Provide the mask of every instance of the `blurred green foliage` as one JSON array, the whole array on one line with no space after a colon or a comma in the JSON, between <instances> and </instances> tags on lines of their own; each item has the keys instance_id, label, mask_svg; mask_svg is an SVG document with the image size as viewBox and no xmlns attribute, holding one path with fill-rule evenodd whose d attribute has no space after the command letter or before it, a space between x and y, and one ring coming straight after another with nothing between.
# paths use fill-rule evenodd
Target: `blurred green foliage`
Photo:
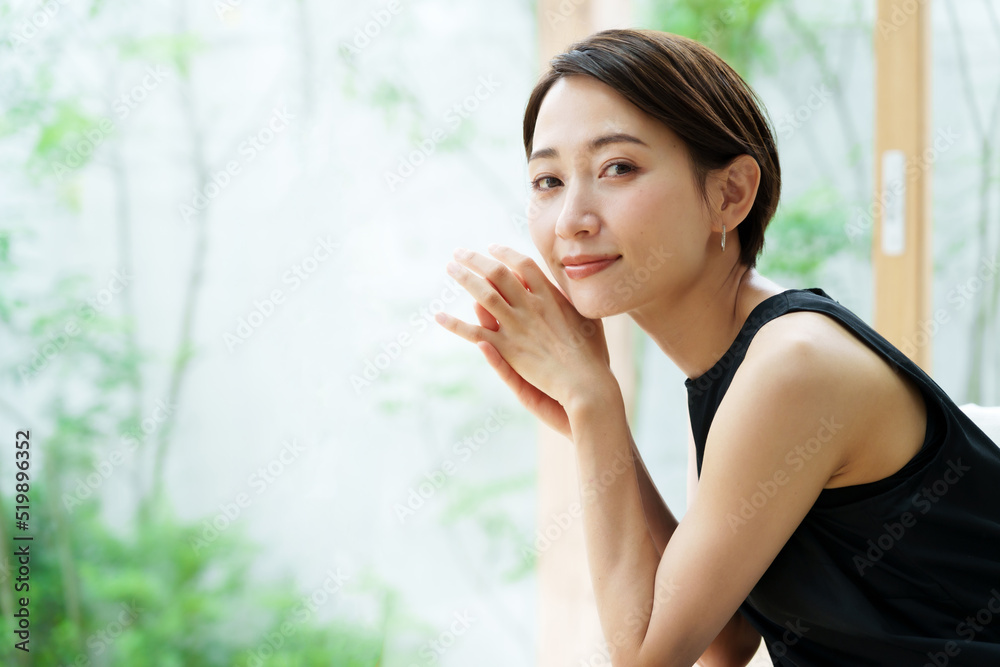
<instances>
[{"instance_id":1,"label":"blurred green foliage","mask_svg":"<svg viewBox=\"0 0 1000 667\"><path fill-rule=\"evenodd\" d=\"M350 594L373 602L375 622L345 618L319 582L269 581L251 571L262 549L244 536L238 523L214 533L209 527L212 518L178 519L169 499L153 495L149 471L154 438L137 435L138 445L108 472L98 473L129 434L142 434L142 383L164 376L167 361L153 359L135 344L135 324L117 303L105 310L91 301L100 288L89 276L63 274L44 286L30 264L18 265L18 245L35 246L34 220L21 223L11 214L0 228L0 330L3 340L0 374L14 402L0 395L0 408L12 422L31 430L30 515L31 552L29 590L14 592L17 565L10 560L15 498L8 480L0 480L0 636L0 665L135 667L309 666L369 667L382 664L388 619L396 614L394 590L367 571L352 572L336 595ZM78 81L78 87L54 86L52 73L75 47L110 53L115 62L138 61L143 66L165 63L184 78L208 46L189 34L117 38L99 28L107 41L101 44L56 43L55 30L32 39L30 56L4 61L0 139L24 158L12 164L35 189L30 214L35 218L78 222L80 178L105 146L126 141L106 107L105 91L91 89L93 82ZM20 597L28 597L31 623L30 654L14 649L12 615ZM102 21L105 4L92 1L86 20ZM32 396L30 416L22 413L21 396ZM70 40L85 39L91 34L81 29ZM0 28L14 28L8 19Z\"/></svg>"},{"instance_id":2,"label":"blurred green foliage","mask_svg":"<svg viewBox=\"0 0 1000 667\"><path fill-rule=\"evenodd\" d=\"M779 279L794 281L799 285L818 286L822 269L829 259L841 254L859 256L868 246L864 244L851 244L842 221L842 197L829 186L818 186L789 203L780 205L768 228L764 249L758 263L760 273Z\"/></svg>"},{"instance_id":3,"label":"blurred green foliage","mask_svg":"<svg viewBox=\"0 0 1000 667\"><path fill-rule=\"evenodd\" d=\"M125 343L135 322L96 311L84 322L81 306L94 288L84 277L67 276L48 290L26 289L25 268L12 264L11 245L30 234L26 229L0 229L0 316L8 342L0 372L14 386L24 382L19 369L70 320L81 320L82 331L29 381L45 388L44 433L34 433L31 494L34 547L31 572L33 625L30 663L6 641L0 644L1 664L142 666L147 665L342 665L346 667L381 665L389 628L409 634L412 647L437 630L399 608L395 591L369 572L352 577L349 589L374 599L380 621L373 624L345 619L324 620L302 603L306 594L295 581L260 583L249 568L260 550L234 526L196 549L192 545L205 534L203 520L178 520L167 500L153 499L143 476L136 472L134 504L123 511L133 519L126 525L112 524L106 516L123 512L99 492L68 508L65 499L124 433L138 432L140 420L135 384L149 360ZM23 167L41 190L52 185L53 164L64 159L79 138L99 126L104 110L95 110L84 93L71 97L53 92L48 62L39 62L16 98L7 100L0 124L0 140L30 138L31 152ZM650 3L646 26L692 36L710 46L747 79L773 66L772 47L761 38L760 26L779 0L659 0ZM440 518L447 529L473 528L482 534L485 552L474 562L491 564L505 582L522 580L534 571L530 537L520 530L508 507L534 489L535 476L514 476L482 484L450 484L441 491L447 504ZM761 271L813 282L825 261L851 247L838 219L842 198L828 185L780 206L769 230ZM423 109L411 89L384 76L369 76L349 60L343 92L380 110L387 126L403 125L412 141L425 137L439 113ZM198 56L210 48L195 36L184 33L115 40L118 58L170 64L178 75L187 78ZM383 387L408 386L441 397L483 402L464 382L421 384L410 379L383 383ZM413 406L410 394L394 395L387 390L380 405L389 417ZM13 496L0 493L0 520L10 543ZM441 147L461 151L472 129L465 123ZM73 185L61 185L62 202L75 214ZM4 612L0 633L11 637L10 616ZM99 19L102 3L93 3L91 17ZM0 572L3 587L10 587L9 573ZM143 442L135 456L149 458ZM113 131L105 140L122 141Z\"/></svg>"},{"instance_id":4,"label":"blurred green foliage","mask_svg":"<svg viewBox=\"0 0 1000 667\"><path fill-rule=\"evenodd\" d=\"M651 0L644 5L646 15L643 25L653 29L679 34L696 40L712 49L742 76L748 78L752 70L770 62L772 55L770 44L761 37L760 25L765 16L778 4L778 0Z\"/></svg>"},{"instance_id":5,"label":"blurred green foliage","mask_svg":"<svg viewBox=\"0 0 1000 667\"><path fill-rule=\"evenodd\" d=\"M135 358L123 353L121 341L130 322L87 309L88 280L77 277L60 281L50 292L26 294L7 289L0 297L0 314L14 345L6 348L1 373L13 382L38 382L47 387L44 434L37 429L31 435L30 527L31 543L30 592L15 594L29 596L31 618L30 659L14 649L10 640L0 644L0 664L137 666L336 665L363 667L380 664L385 638L383 628L344 619L331 622L320 619L322 604L309 603L294 581L261 583L251 575L250 566L259 549L241 534L238 524L213 532L204 520L178 520L168 504L143 495L127 504L133 520L112 525L106 517L111 501L102 494L106 484L89 482L123 434L139 433L137 416L128 409ZM16 284L20 269L10 262L11 231L0 231L0 273L8 285ZM386 600L389 589L382 583L358 584L354 575L344 586L354 592ZM13 497L5 483L0 512L7 544L13 531ZM81 327L59 350L49 346L71 320ZM106 476L126 476L135 472L127 459ZM11 615L5 611L0 622L0 634L12 637ZM16 572L4 569L0 576L9 591ZM381 605L383 619L392 612L388 605ZM133 456L142 459L143 442ZM4 404L17 420L16 407Z\"/></svg>"},{"instance_id":6,"label":"blurred green foliage","mask_svg":"<svg viewBox=\"0 0 1000 667\"><path fill-rule=\"evenodd\" d=\"M794 198L783 197L765 235L765 246L757 267L761 273L796 286L817 286L823 266L831 259L839 255L859 256L867 246L851 243L845 228L844 212L850 201L833 183L823 182ZM715 51L753 87L755 78L775 75L776 64L774 46L762 34L762 23L783 9L786 16L790 13L789 0L649 0L643 4L645 13L644 24L651 28L683 35L699 41ZM809 32L810 44L823 72L831 71L823 45ZM855 166L861 145L849 146L844 158ZM807 26L798 20L791 29L802 32Z\"/></svg>"}]
</instances>

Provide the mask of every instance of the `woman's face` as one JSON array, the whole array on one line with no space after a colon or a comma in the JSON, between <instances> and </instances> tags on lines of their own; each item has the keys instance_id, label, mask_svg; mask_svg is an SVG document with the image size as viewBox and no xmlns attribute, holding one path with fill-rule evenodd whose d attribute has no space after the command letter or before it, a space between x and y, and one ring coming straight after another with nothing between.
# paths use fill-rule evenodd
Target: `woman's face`
<instances>
[{"instance_id":1,"label":"woman's face","mask_svg":"<svg viewBox=\"0 0 1000 667\"><path fill-rule=\"evenodd\" d=\"M629 311L655 300L675 298L696 281L704 267L713 230L682 139L661 122L645 114L610 87L589 76L570 75L556 81L544 98L538 114L528 166L531 194L528 219L531 237L559 286L581 314L593 318Z\"/></svg>"}]
</instances>

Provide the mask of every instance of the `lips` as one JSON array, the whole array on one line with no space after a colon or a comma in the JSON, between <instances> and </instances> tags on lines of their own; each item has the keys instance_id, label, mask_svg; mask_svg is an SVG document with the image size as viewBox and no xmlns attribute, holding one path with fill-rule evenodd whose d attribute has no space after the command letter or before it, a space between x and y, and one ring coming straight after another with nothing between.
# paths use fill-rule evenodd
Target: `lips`
<instances>
[{"instance_id":1,"label":"lips","mask_svg":"<svg viewBox=\"0 0 1000 667\"><path fill-rule=\"evenodd\" d=\"M566 275L571 279L578 280L595 274L607 268L616 262L622 256L618 255L579 255L564 258L562 261Z\"/></svg>"}]
</instances>

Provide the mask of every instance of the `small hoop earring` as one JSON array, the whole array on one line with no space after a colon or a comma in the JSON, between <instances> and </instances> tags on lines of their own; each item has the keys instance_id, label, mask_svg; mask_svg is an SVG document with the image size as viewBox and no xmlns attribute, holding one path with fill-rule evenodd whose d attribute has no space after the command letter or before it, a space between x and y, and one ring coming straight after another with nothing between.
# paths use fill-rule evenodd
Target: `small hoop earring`
<instances>
[{"instance_id":1,"label":"small hoop earring","mask_svg":"<svg viewBox=\"0 0 1000 667\"><path fill-rule=\"evenodd\" d=\"M722 228L721 241L721 246L723 252L725 250L726 240L726 228L724 224Z\"/></svg>"}]
</instances>

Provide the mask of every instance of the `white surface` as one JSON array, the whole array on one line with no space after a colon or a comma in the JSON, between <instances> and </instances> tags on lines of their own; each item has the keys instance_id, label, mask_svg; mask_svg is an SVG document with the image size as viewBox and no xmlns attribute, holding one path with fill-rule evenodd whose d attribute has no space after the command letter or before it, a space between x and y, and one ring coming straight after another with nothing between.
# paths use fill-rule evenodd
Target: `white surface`
<instances>
[{"instance_id":1,"label":"white surface","mask_svg":"<svg viewBox=\"0 0 1000 667\"><path fill-rule=\"evenodd\" d=\"M967 404L959 406L995 443L1000 443L1000 407L986 407L973 404Z\"/></svg>"}]
</instances>

